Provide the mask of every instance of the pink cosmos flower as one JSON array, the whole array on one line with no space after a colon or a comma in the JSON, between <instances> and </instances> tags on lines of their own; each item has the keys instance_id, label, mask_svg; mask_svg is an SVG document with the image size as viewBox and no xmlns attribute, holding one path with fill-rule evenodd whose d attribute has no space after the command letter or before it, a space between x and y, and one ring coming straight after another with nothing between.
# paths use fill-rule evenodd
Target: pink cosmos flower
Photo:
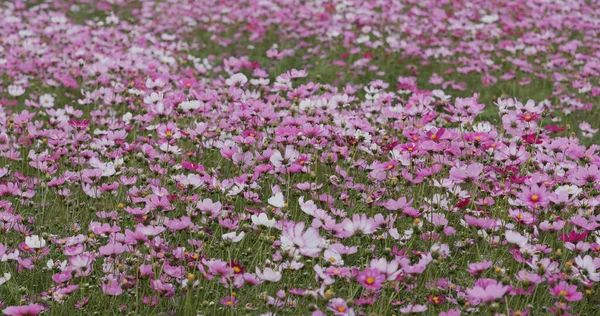
<instances>
[{"instance_id":1,"label":"pink cosmos flower","mask_svg":"<svg viewBox=\"0 0 600 316\"><path fill-rule=\"evenodd\" d=\"M457 183L467 182L477 180L480 176L484 168L483 164L479 163L473 163L466 166L457 167L453 167L450 171L450 179Z\"/></svg>"},{"instance_id":2,"label":"pink cosmos flower","mask_svg":"<svg viewBox=\"0 0 600 316\"><path fill-rule=\"evenodd\" d=\"M375 222L372 218L368 218L366 214L354 214L351 219L346 218L342 223L342 226L345 231L351 235L358 231L364 234L371 234L376 231L378 225Z\"/></svg>"},{"instance_id":3,"label":"pink cosmos flower","mask_svg":"<svg viewBox=\"0 0 600 316\"><path fill-rule=\"evenodd\" d=\"M11 306L6 308L2 311L4 315L14 316L18 316L37 315L42 312L48 309L43 305L35 303L30 303L32 304L21 306Z\"/></svg>"},{"instance_id":4,"label":"pink cosmos flower","mask_svg":"<svg viewBox=\"0 0 600 316\"><path fill-rule=\"evenodd\" d=\"M314 258L318 257L321 251L324 240L319 234L319 232L316 228L310 227L305 231L304 229L306 225L303 221L299 223L292 223L285 226L281 238L281 247L283 251L289 252L293 253L296 249L303 255Z\"/></svg>"},{"instance_id":5,"label":"pink cosmos flower","mask_svg":"<svg viewBox=\"0 0 600 316\"><path fill-rule=\"evenodd\" d=\"M151 280L150 282L150 286L159 296L168 298L173 296L175 293L175 289L174 285L171 284L161 280Z\"/></svg>"},{"instance_id":6,"label":"pink cosmos flower","mask_svg":"<svg viewBox=\"0 0 600 316\"><path fill-rule=\"evenodd\" d=\"M461 311L458 309L451 309L445 312L442 312L438 315L441 316L459 316L461 315Z\"/></svg>"},{"instance_id":7,"label":"pink cosmos flower","mask_svg":"<svg viewBox=\"0 0 600 316\"><path fill-rule=\"evenodd\" d=\"M510 290L510 286L506 286L499 282L495 280L491 279L478 279L473 287L466 290L467 295L469 299L478 301L483 303L487 303L495 300L503 296Z\"/></svg>"},{"instance_id":8,"label":"pink cosmos flower","mask_svg":"<svg viewBox=\"0 0 600 316\"><path fill-rule=\"evenodd\" d=\"M535 273L531 273L525 270L522 270L516 275L516 279L522 282L528 283L539 284L543 281L542 277Z\"/></svg>"},{"instance_id":9,"label":"pink cosmos flower","mask_svg":"<svg viewBox=\"0 0 600 316\"><path fill-rule=\"evenodd\" d=\"M356 278L358 282L359 282L367 289L372 290L376 290L382 287L382 283L386 280L386 276L377 269L368 267L358 274Z\"/></svg>"},{"instance_id":10,"label":"pink cosmos flower","mask_svg":"<svg viewBox=\"0 0 600 316\"><path fill-rule=\"evenodd\" d=\"M577 292L577 285L569 285L566 281L561 281L560 283L550 289L550 294L558 298L563 298L568 301L578 301L582 299L584 295L580 292Z\"/></svg>"},{"instance_id":11,"label":"pink cosmos flower","mask_svg":"<svg viewBox=\"0 0 600 316\"><path fill-rule=\"evenodd\" d=\"M99 254L103 256L111 256L118 255L126 251L128 249L122 243L116 242L115 243L109 242L108 244L100 247L99 250Z\"/></svg>"},{"instance_id":12,"label":"pink cosmos flower","mask_svg":"<svg viewBox=\"0 0 600 316\"><path fill-rule=\"evenodd\" d=\"M600 179L600 168L596 165L592 165L585 167L581 166L577 166L573 171L568 174L568 180L572 183L579 186L583 186L589 184L596 184Z\"/></svg>"},{"instance_id":13,"label":"pink cosmos flower","mask_svg":"<svg viewBox=\"0 0 600 316\"><path fill-rule=\"evenodd\" d=\"M533 215L530 213L517 209L509 209L509 215L519 223L527 225L535 224L533 223L537 222L537 218Z\"/></svg>"},{"instance_id":14,"label":"pink cosmos flower","mask_svg":"<svg viewBox=\"0 0 600 316\"><path fill-rule=\"evenodd\" d=\"M345 300L341 298L334 298L329 301L327 308L327 310L332 311L335 316L354 316L355 314L354 309L349 307Z\"/></svg>"},{"instance_id":15,"label":"pink cosmos flower","mask_svg":"<svg viewBox=\"0 0 600 316\"><path fill-rule=\"evenodd\" d=\"M427 306L423 305L410 303L406 307L400 308L400 312L403 314L408 314L419 313L424 312L428 310Z\"/></svg>"},{"instance_id":16,"label":"pink cosmos flower","mask_svg":"<svg viewBox=\"0 0 600 316\"><path fill-rule=\"evenodd\" d=\"M102 285L101 288L103 292L104 293L108 295L117 296L122 294L123 290L118 280L116 279L112 279Z\"/></svg>"},{"instance_id":17,"label":"pink cosmos flower","mask_svg":"<svg viewBox=\"0 0 600 316\"><path fill-rule=\"evenodd\" d=\"M471 226L478 227L484 229L488 229L492 228L496 226L496 220L488 218L479 218L468 215L465 215L464 217L467 224Z\"/></svg>"},{"instance_id":18,"label":"pink cosmos flower","mask_svg":"<svg viewBox=\"0 0 600 316\"><path fill-rule=\"evenodd\" d=\"M234 296L226 296L220 300L221 304L225 306L233 306L237 305L238 301L236 297Z\"/></svg>"},{"instance_id":19,"label":"pink cosmos flower","mask_svg":"<svg viewBox=\"0 0 600 316\"><path fill-rule=\"evenodd\" d=\"M517 195L523 205L530 207L532 209L536 209L542 207L546 207L550 202L549 198L550 194L546 189L535 184L530 187L525 187L522 192Z\"/></svg>"},{"instance_id":20,"label":"pink cosmos flower","mask_svg":"<svg viewBox=\"0 0 600 316\"><path fill-rule=\"evenodd\" d=\"M486 261L474 263L470 263L468 266L467 273L468 271L471 275L476 276L480 274L482 272L488 269L492 266L492 261L490 260L486 260Z\"/></svg>"},{"instance_id":21,"label":"pink cosmos flower","mask_svg":"<svg viewBox=\"0 0 600 316\"><path fill-rule=\"evenodd\" d=\"M423 273L426 269L428 264L432 262L433 260L432 255L429 253L425 254L421 254L421 257L417 263L413 265L410 264L410 259L406 258L402 258L399 262L401 266L405 273L410 274L419 274Z\"/></svg>"}]
</instances>

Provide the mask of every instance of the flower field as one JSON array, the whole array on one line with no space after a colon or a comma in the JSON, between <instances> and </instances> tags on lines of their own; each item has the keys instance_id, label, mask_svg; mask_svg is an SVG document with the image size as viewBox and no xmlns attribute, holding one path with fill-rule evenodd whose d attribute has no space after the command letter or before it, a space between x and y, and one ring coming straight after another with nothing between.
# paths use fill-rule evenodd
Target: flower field
<instances>
[{"instance_id":1,"label":"flower field","mask_svg":"<svg viewBox=\"0 0 600 316\"><path fill-rule=\"evenodd\" d=\"M600 3L582 0L368 0L45 0L0 1L0 311L6 315L441 315L596 315L600 301Z\"/></svg>"}]
</instances>

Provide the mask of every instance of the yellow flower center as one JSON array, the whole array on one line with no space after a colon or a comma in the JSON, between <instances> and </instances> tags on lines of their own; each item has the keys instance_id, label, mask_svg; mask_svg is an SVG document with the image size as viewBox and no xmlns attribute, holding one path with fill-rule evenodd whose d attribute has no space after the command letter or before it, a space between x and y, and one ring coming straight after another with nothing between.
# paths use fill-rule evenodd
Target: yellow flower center
<instances>
[{"instance_id":1,"label":"yellow flower center","mask_svg":"<svg viewBox=\"0 0 600 316\"><path fill-rule=\"evenodd\" d=\"M375 279L373 277L369 277L366 279L366 283L370 285L373 285L371 284L375 283Z\"/></svg>"},{"instance_id":2,"label":"yellow flower center","mask_svg":"<svg viewBox=\"0 0 600 316\"><path fill-rule=\"evenodd\" d=\"M567 262L565 263L567 264L565 264L567 268L571 268L573 264L573 262L569 261Z\"/></svg>"},{"instance_id":3,"label":"yellow flower center","mask_svg":"<svg viewBox=\"0 0 600 316\"><path fill-rule=\"evenodd\" d=\"M537 195L532 195L531 197L531 201L536 202L539 200L539 196Z\"/></svg>"},{"instance_id":4,"label":"yellow flower center","mask_svg":"<svg viewBox=\"0 0 600 316\"><path fill-rule=\"evenodd\" d=\"M566 290L561 290L559 293L559 295L564 297L568 295L566 294L568 294Z\"/></svg>"}]
</instances>

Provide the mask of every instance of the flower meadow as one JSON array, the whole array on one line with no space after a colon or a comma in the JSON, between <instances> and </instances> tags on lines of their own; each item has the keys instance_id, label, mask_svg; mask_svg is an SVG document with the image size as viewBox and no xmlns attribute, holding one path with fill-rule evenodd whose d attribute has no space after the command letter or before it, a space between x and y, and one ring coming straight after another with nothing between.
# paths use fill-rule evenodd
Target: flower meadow
<instances>
[{"instance_id":1,"label":"flower meadow","mask_svg":"<svg viewBox=\"0 0 600 316\"><path fill-rule=\"evenodd\" d=\"M441 315L595 315L600 302L600 159L599 150L600 5L594 1L426 0L316 0L20 1L0 2L0 311L6 315Z\"/></svg>"}]
</instances>

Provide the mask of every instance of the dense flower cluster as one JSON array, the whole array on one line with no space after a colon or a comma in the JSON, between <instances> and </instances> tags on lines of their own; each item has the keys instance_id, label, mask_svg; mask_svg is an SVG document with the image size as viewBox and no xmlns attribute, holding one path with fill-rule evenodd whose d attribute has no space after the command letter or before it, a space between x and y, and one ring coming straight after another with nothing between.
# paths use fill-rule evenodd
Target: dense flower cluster
<instances>
[{"instance_id":1,"label":"dense flower cluster","mask_svg":"<svg viewBox=\"0 0 600 316\"><path fill-rule=\"evenodd\" d=\"M227 1L99 2L94 9L99 18L78 22L77 14L89 4L54 1L33 5L15 1L0 11L0 264L0 308L5 315L34 315L42 312L102 314L107 308L133 314L215 315L228 313L342 315L425 313L435 315L526 315L533 310L560 315L593 313L600 281L600 215L600 156L597 145L586 146L560 119L571 111L589 109L599 92L599 6L585 5L586 1L309 1ZM478 93L457 95L502 80L520 85L539 84L542 77L551 94L538 101L501 97L492 104L483 104ZM405 69L410 75L390 79L376 61L375 52L385 58L419 60ZM312 79L322 59L340 76L329 83ZM427 75L425 82L437 89L422 89L420 69L433 63L444 64L444 73ZM248 55L220 56L215 47L236 46L243 42ZM578 130L583 137L594 138L598 130L582 121ZM480 118L490 108L499 115L498 125ZM453 73L481 76L470 87ZM265 56L253 60L250 52L267 45ZM274 35L286 44L267 46Z\"/></svg>"}]
</instances>

